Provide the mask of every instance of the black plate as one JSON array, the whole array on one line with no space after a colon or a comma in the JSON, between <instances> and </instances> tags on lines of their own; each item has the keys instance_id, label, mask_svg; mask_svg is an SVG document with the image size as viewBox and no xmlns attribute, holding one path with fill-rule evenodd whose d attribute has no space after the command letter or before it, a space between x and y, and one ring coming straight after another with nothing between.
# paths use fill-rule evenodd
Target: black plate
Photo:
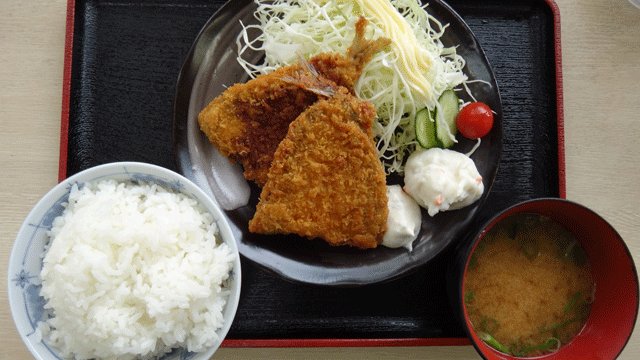
<instances>
[{"instance_id":1,"label":"black plate","mask_svg":"<svg viewBox=\"0 0 640 360\"><path fill-rule=\"evenodd\" d=\"M440 1L430 1L426 10L442 23L450 24L441 40L445 46L457 46L457 51L466 61L465 72L471 80L484 80L468 84L475 98L488 104L496 113L494 127L489 135L482 139L481 145L471 156L483 178L485 191L480 200L464 209L441 213L431 218L423 211L422 231L411 252L404 248L392 249L381 246L375 249L364 251L347 247L332 247L320 240L310 241L293 235L285 236L252 234L248 230L248 223L255 211L260 189L244 180L239 165L230 165L226 158L221 157L198 128L197 115L212 99L222 93L226 87L238 82L245 82L248 77L236 60L237 53L236 38L244 25L257 23L253 15L256 5L252 0L230 1L213 15L197 38L180 74L175 100L174 116L176 157L180 172L203 188L224 208L238 240L239 251L245 257L262 267L289 280L313 284L347 286L370 284L397 278L417 269L432 259L460 237L487 198L497 172L502 150L502 107L497 84L490 65L476 38L462 18L447 5ZM459 137L460 142L452 149L467 153L476 142ZM247 188L251 190L249 204L236 209L234 205L243 200L238 198ZM263 54L255 53L248 56L258 62Z\"/></svg>"}]
</instances>

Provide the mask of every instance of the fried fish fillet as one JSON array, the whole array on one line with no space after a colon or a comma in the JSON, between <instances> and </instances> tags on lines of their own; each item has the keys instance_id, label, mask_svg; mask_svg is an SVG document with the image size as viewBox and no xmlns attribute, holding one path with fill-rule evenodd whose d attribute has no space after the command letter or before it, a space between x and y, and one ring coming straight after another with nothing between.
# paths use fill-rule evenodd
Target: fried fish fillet
<instances>
[{"instance_id":1,"label":"fried fish fillet","mask_svg":"<svg viewBox=\"0 0 640 360\"><path fill-rule=\"evenodd\" d=\"M245 178L255 181L260 187L267 182L267 175L275 152L279 144L286 134L290 123L296 119L299 115L318 100L318 96L312 92L283 80L285 78L304 69L304 65L298 62L292 65L280 68L268 74L261 75L246 83L233 85L208 105L198 116L198 122L201 129L221 154L243 165ZM356 24L356 35L346 55L322 53L308 60L330 87L341 86L353 91L353 87L360 75L364 66L374 54L389 43L388 39L381 38L374 41L365 39L364 34L368 21L362 17Z\"/></svg>"},{"instance_id":2,"label":"fried fish fillet","mask_svg":"<svg viewBox=\"0 0 640 360\"><path fill-rule=\"evenodd\" d=\"M302 90L298 87L282 80L287 74L298 69L298 64L293 66L280 68L273 72L259 77L244 84L237 84L229 88L220 96L212 101L197 117L201 129L221 154L243 165L245 178L254 181L260 186L264 185L275 151L287 132L289 124L303 111L317 101L317 95L311 92Z\"/></svg>"},{"instance_id":3,"label":"fried fish fillet","mask_svg":"<svg viewBox=\"0 0 640 360\"><path fill-rule=\"evenodd\" d=\"M290 126L287 135L278 146L253 219L249 222L249 230L258 233L293 233L310 238L322 238L332 245L349 245L361 248L375 248L381 241L387 227L386 223L388 214L385 174L377 153L372 133L372 127L376 112L372 104L352 96L344 89L326 99L321 99L301 114Z\"/></svg>"}]
</instances>

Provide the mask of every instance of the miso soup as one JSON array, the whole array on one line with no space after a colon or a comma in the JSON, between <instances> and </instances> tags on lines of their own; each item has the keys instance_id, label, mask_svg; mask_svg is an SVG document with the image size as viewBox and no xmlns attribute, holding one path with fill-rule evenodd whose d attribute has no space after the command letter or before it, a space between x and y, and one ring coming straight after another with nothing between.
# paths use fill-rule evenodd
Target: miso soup
<instances>
[{"instance_id":1,"label":"miso soup","mask_svg":"<svg viewBox=\"0 0 640 360\"><path fill-rule=\"evenodd\" d=\"M533 357L555 351L572 340L583 327L588 316L593 298L594 286L585 252L573 235L564 228L547 217L535 214L518 214L506 218L489 230L477 245L470 259L463 288L465 306L474 330L487 344L502 352L519 357Z\"/></svg>"}]
</instances>

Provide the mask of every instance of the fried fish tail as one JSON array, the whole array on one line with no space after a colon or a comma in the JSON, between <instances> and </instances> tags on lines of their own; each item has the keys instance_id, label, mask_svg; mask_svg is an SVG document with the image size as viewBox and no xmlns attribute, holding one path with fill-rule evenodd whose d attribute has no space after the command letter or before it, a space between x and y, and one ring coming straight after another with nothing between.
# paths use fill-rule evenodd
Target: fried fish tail
<instances>
[{"instance_id":1,"label":"fried fish tail","mask_svg":"<svg viewBox=\"0 0 640 360\"><path fill-rule=\"evenodd\" d=\"M320 54L310 59L310 61L316 70L325 77L346 88L354 95L354 86L360 77L364 67L373 57L378 52L387 46L391 44L391 39L381 37L375 40L367 39L365 35L366 28L369 23L367 19L361 16L355 25L355 35L351 45L344 56L336 54L328 53Z\"/></svg>"},{"instance_id":2,"label":"fried fish tail","mask_svg":"<svg viewBox=\"0 0 640 360\"><path fill-rule=\"evenodd\" d=\"M369 23L367 19L361 16L355 25L356 29L356 33L353 41L347 52L347 57L351 59L359 70L361 72L363 67L371 60L376 53L391 44L391 40L387 38L382 37L375 40L366 39L365 36L366 27Z\"/></svg>"}]
</instances>

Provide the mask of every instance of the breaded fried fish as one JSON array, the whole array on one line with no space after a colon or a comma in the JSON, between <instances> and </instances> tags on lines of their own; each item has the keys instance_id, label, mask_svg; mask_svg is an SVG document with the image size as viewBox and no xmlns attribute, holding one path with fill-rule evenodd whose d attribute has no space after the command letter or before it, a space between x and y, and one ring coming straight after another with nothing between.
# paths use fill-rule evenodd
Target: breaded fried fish
<instances>
[{"instance_id":1,"label":"breaded fried fish","mask_svg":"<svg viewBox=\"0 0 640 360\"><path fill-rule=\"evenodd\" d=\"M376 112L372 104L350 95L346 89L342 88L329 98L319 100L305 111L290 125L288 133L277 148L266 184L262 190L255 215L249 224L249 230L258 233L293 233L310 238L322 238L332 245L349 245L361 248L374 248L380 243L385 232L388 213L386 189L386 177L373 140L372 127Z\"/></svg>"},{"instance_id":2,"label":"breaded fried fish","mask_svg":"<svg viewBox=\"0 0 640 360\"><path fill-rule=\"evenodd\" d=\"M299 115L318 100L318 96L312 92L283 80L292 74L300 71L303 66L299 61L290 66L282 67L269 74L261 75L246 83L233 85L208 105L198 116L199 126L220 153L243 165L245 178L255 181L260 187L265 184L274 153L287 132L290 123L296 119ZM318 71L324 82L333 87L342 86L353 92L354 83L359 77L364 66L374 54L389 43L389 39L366 40L364 34L368 20L361 18L356 24L356 35L346 56L338 54L322 54L312 57L309 61Z\"/></svg>"}]
</instances>

